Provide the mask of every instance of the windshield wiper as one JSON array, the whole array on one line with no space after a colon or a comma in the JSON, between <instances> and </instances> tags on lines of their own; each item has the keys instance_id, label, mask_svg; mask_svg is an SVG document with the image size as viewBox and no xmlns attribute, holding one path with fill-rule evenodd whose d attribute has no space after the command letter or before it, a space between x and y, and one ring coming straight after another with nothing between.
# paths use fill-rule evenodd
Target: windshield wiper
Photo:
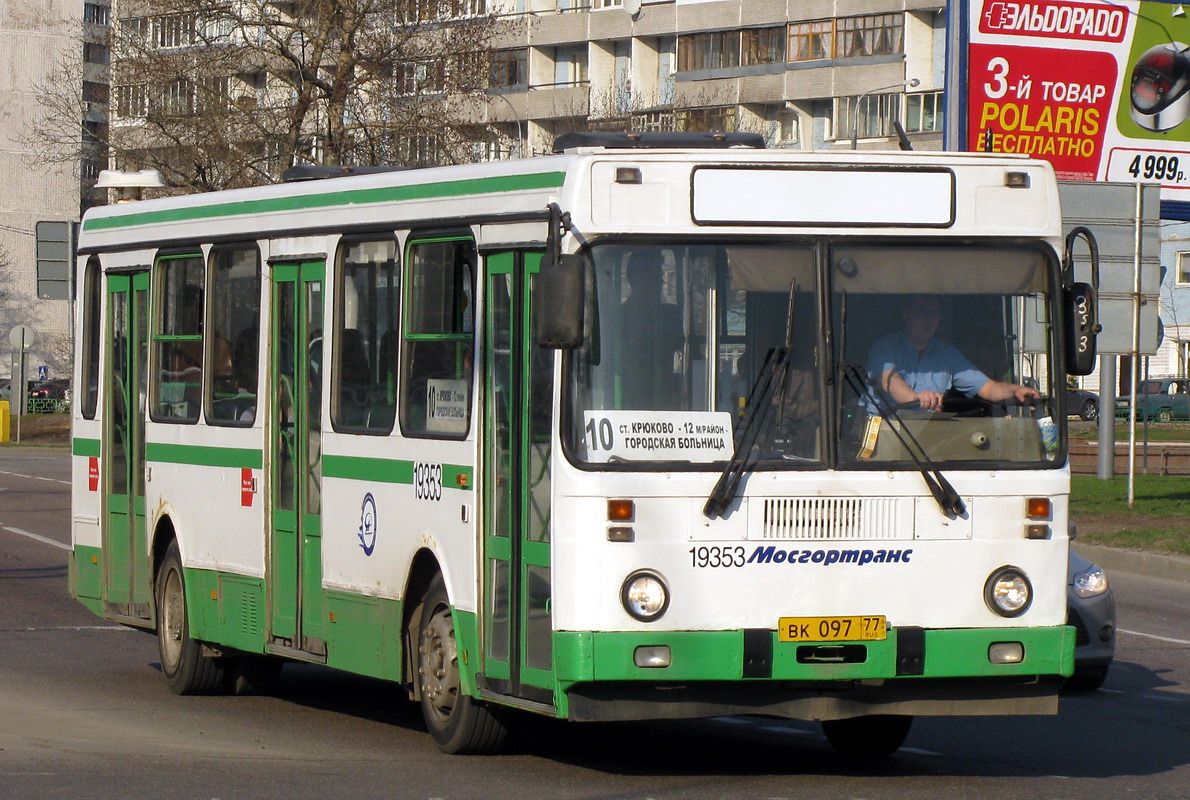
<instances>
[{"instance_id":1,"label":"windshield wiper","mask_svg":"<svg viewBox=\"0 0 1190 800\"><path fill-rule=\"evenodd\" d=\"M918 439L914 436L898 413L896 403L881 389L873 384L866 372L855 364L841 362L840 366L847 382L862 401L866 400L879 414L881 418L890 422L889 428L895 434L903 448L914 462L943 513L953 517L961 517L966 511L964 502L952 485L941 472Z\"/></svg>"},{"instance_id":2,"label":"windshield wiper","mask_svg":"<svg viewBox=\"0 0 1190 800\"><path fill-rule=\"evenodd\" d=\"M747 414L743 430L739 433L732 456L704 505L703 514L710 519L723 516L737 495L744 477L752 468L751 454L770 411L776 387L781 386L783 406L784 402L792 351L792 339L794 308L797 284L795 280L790 286L787 312L785 338L782 346L771 349L766 355L766 359L750 390L746 404Z\"/></svg>"}]
</instances>

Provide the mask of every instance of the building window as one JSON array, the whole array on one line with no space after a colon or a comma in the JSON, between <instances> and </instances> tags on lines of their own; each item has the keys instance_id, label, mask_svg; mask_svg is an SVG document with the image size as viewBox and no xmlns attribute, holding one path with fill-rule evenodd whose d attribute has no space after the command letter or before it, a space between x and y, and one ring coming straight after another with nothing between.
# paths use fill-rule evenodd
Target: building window
<instances>
[{"instance_id":1,"label":"building window","mask_svg":"<svg viewBox=\"0 0 1190 800\"><path fill-rule=\"evenodd\" d=\"M674 127L676 131L697 132L731 132L735 130L736 124L736 106L722 106L718 107L683 109L674 111Z\"/></svg>"},{"instance_id":2,"label":"building window","mask_svg":"<svg viewBox=\"0 0 1190 800\"><path fill-rule=\"evenodd\" d=\"M741 65L780 63L785 61L784 27L770 27L764 28L745 29L741 33Z\"/></svg>"},{"instance_id":3,"label":"building window","mask_svg":"<svg viewBox=\"0 0 1190 800\"><path fill-rule=\"evenodd\" d=\"M789 24L789 60L794 62L833 58L833 37L834 29L832 20L819 20L821 21L795 23Z\"/></svg>"},{"instance_id":4,"label":"building window","mask_svg":"<svg viewBox=\"0 0 1190 800\"><path fill-rule=\"evenodd\" d=\"M110 60L110 50L106 45L93 42L83 42L83 59L85 63L100 64L108 64Z\"/></svg>"},{"instance_id":5,"label":"building window","mask_svg":"<svg viewBox=\"0 0 1190 800\"><path fill-rule=\"evenodd\" d=\"M108 26L110 18L110 9L106 6L95 3L85 2L83 12L83 19L84 23L103 26Z\"/></svg>"},{"instance_id":6,"label":"building window","mask_svg":"<svg viewBox=\"0 0 1190 800\"><path fill-rule=\"evenodd\" d=\"M905 95L905 130L911 132L929 132L942 130L943 107L942 102L943 93L939 91L914 93Z\"/></svg>"},{"instance_id":7,"label":"building window","mask_svg":"<svg viewBox=\"0 0 1190 800\"><path fill-rule=\"evenodd\" d=\"M148 113L148 90L145 84L133 84L131 85L116 85L115 90L115 104L117 117L125 118L144 118Z\"/></svg>"},{"instance_id":8,"label":"building window","mask_svg":"<svg viewBox=\"0 0 1190 800\"><path fill-rule=\"evenodd\" d=\"M188 46L195 43L195 15L187 13L181 14L168 14L156 18L154 26L156 47L164 49Z\"/></svg>"},{"instance_id":9,"label":"building window","mask_svg":"<svg viewBox=\"0 0 1190 800\"><path fill-rule=\"evenodd\" d=\"M588 55L587 44L563 46L555 48L554 60L555 68L554 84L560 86L568 86L584 84L588 82Z\"/></svg>"},{"instance_id":10,"label":"building window","mask_svg":"<svg viewBox=\"0 0 1190 800\"><path fill-rule=\"evenodd\" d=\"M525 87L527 83L527 49L523 49L497 51L492 54L490 70L490 85L495 88Z\"/></svg>"},{"instance_id":11,"label":"building window","mask_svg":"<svg viewBox=\"0 0 1190 800\"><path fill-rule=\"evenodd\" d=\"M1178 287L1190 286L1190 251L1183 251L1176 254L1176 283Z\"/></svg>"},{"instance_id":12,"label":"building window","mask_svg":"<svg viewBox=\"0 0 1190 800\"><path fill-rule=\"evenodd\" d=\"M105 83L84 80L82 83L82 98L84 102L91 103L107 104L109 101L109 85Z\"/></svg>"},{"instance_id":13,"label":"building window","mask_svg":"<svg viewBox=\"0 0 1190 800\"><path fill-rule=\"evenodd\" d=\"M740 30L699 33L680 37L678 44L678 71L688 71L734 67L740 65Z\"/></svg>"},{"instance_id":14,"label":"building window","mask_svg":"<svg viewBox=\"0 0 1190 800\"><path fill-rule=\"evenodd\" d=\"M840 97L835 99L834 118L834 139L848 139L854 132L858 138L868 138L885 137L894 135L893 121L898 118L903 94L897 93L888 94L871 94L863 96Z\"/></svg>"},{"instance_id":15,"label":"building window","mask_svg":"<svg viewBox=\"0 0 1190 800\"><path fill-rule=\"evenodd\" d=\"M903 52L903 33L904 19L902 14L893 13L836 19L835 54L837 58L847 58L897 54Z\"/></svg>"},{"instance_id":16,"label":"building window","mask_svg":"<svg viewBox=\"0 0 1190 800\"><path fill-rule=\"evenodd\" d=\"M591 0L591 8L593 9L618 8L623 6L623 0Z\"/></svg>"}]
</instances>

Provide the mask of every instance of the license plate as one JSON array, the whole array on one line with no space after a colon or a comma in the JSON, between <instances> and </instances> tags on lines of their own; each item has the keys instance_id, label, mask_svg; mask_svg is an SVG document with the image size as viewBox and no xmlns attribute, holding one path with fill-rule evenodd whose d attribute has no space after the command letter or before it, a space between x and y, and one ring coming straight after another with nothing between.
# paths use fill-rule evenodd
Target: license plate
<instances>
[{"instance_id":1,"label":"license plate","mask_svg":"<svg viewBox=\"0 0 1190 800\"><path fill-rule=\"evenodd\" d=\"M865 616L807 617L783 617L778 620L778 640L785 642L857 641L886 640L886 618L882 615Z\"/></svg>"}]
</instances>

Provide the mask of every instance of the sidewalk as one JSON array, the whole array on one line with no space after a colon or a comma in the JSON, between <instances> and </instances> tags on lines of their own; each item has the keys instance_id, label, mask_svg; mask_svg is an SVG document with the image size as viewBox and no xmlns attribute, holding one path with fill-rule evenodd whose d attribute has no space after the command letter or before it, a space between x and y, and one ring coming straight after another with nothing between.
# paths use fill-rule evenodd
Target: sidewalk
<instances>
[{"instance_id":1,"label":"sidewalk","mask_svg":"<svg viewBox=\"0 0 1190 800\"><path fill-rule=\"evenodd\" d=\"M1094 562L1108 571L1109 579L1112 571L1130 572L1147 576L1190 583L1190 558L1152 553L1142 551L1080 543L1076 538L1072 544L1083 557Z\"/></svg>"}]
</instances>

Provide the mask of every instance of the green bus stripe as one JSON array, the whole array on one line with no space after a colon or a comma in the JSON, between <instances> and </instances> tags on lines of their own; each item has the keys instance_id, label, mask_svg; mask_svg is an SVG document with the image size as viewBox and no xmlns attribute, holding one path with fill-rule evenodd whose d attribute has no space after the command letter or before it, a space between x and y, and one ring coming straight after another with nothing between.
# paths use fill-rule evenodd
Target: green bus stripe
<instances>
[{"instance_id":1,"label":"green bus stripe","mask_svg":"<svg viewBox=\"0 0 1190 800\"><path fill-rule=\"evenodd\" d=\"M77 456L100 457L100 443L99 439L73 438L72 454Z\"/></svg>"},{"instance_id":2,"label":"green bus stripe","mask_svg":"<svg viewBox=\"0 0 1190 800\"><path fill-rule=\"evenodd\" d=\"M414 462L410 461L335 455L324 455L322 462L322 471L323 477L403 484L413 484ZM473 489L472 468L464 465L443 464L443 488Z\"/></svg>"},{"instance_id":3,"label":"green bus stripe","mask_svg":"<svg viewBox=\"0 0 1190 800\"><path fill-rule=\"evenodd\" d=\"M220 203L196 207L177 208L86 220L82 229L90 231L157 223L185 221L214 217L292 211L353 204L369 204L552 188L562 186L565 172L546 172L533 174L469 179L414 185L355 190Z\"/></svg>"},{"instance_id":4,"label":"green bus stripe","mask_svg":"<svg viewBox=\"0 0 1190 800\"><path fill-rule=\"evenodd\" d=\"M263 452L258 449L248 449L153 443L146 443L146 460L151 462L185 464L203 466L262 469L263 465Z\"/></svg>"}]
</instances>

